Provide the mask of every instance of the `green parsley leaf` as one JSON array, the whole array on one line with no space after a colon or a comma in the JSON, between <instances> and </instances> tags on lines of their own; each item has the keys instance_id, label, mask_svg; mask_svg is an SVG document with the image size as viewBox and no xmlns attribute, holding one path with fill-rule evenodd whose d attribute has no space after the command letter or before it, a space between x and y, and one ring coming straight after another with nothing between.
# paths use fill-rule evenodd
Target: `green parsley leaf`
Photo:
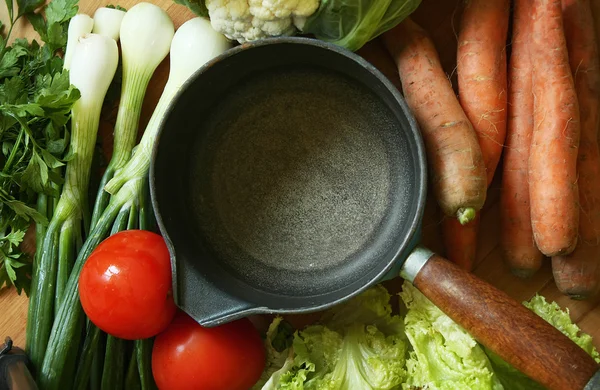
<instances>
[{"instance_id":1,"label":"green parsley leaf","mask_svg":"<svg viewBox=\"0 0 600 390\"><path fill-rule=\"evenodd\" d=\"M19 12L19 16L25 15L33 12L44 3L44 0L17 0L17 3Z\"/></svg>"},{"instance_id":2,"label":"green parsley leaf","mask_svg":"<svg viewBox=\"0 0 600 390\"><path fill-rule=\"evenodd\" d=\"M16 232L11 232L3 238L6 240L15 247L17 247L23 240L25 236L25 232L19 231L14 231Z\"/></svg>"},{"instance_id":3,"label":"green parsley leaf","mask_svg":"<svg viewBox=\"0 0 600 390\"><path fill-rule=\"evenodd\" d=\"M9 19L12 21L14 17L13 2L12 0L5 0L6 5L7 7ZM1 21L0 24L0 30L1 32L2 25Z\"/></svg>"},{"instance_id":4,"label":"green parsley leaf","mask_svg":"<svg viewBox=\"0 0 600 390\"><path fill-rule=\"evenodd\" d=\"M43 41L47 41L47 26L46 21L41 13L30 13L26 15L28 20L34 28L34 29L40 36Z\"/></svg>"},{"instance_id":5,"label":"green parsley leaf","mask_svg":"<svg viewBox=\"0 0 600 390\"><path fill-rule=\"evenodd\" d=\"M19 18L24 16L39 34L41 42L20 38L14 39L7 47L8 37L0 36L0 286L13 284L19 291L29 292L31 265L29 255L23 252L21 243L32 223L47 225L50 215L44 215L35 208L39 194L56 197L63 182L65 154L68 150L70 136L68 126L72 106L80 97L79 91L70 84L68 71L63 70L63 60L60 54L66 45L69 20L78 12L78 0L51 0L44 6L45 0L16 0L17 8L13 8L12 0L5 0L7 4L9 32Z\"/></svg>"},{"instance_id":6,"label":"green parsley leaf","mask_svg":"<svg viewBox=\"0 0 600 390\"><path fill-rule=\"evenodd\" d=\"M33 156L30 160L28 165L21 177L21 181L36 192L39 193L44 193L46 189L48 182L48 168L46 164L42 158L35 152L33 152Z\"/></svg>"},{"instance_id":7,"label":"green parsley leaf","mask_svg":"<svg viewBox=\"0 0 600 390\"><path fill-rule=\"evenodd\" d=\"M50 26L54 24L60 24L69 20L77 14L78 8L78 0L52 0L46 9L46 14L47 24ZM36 1L38 0L31 0Z\"/></svg>"}]
</instances>

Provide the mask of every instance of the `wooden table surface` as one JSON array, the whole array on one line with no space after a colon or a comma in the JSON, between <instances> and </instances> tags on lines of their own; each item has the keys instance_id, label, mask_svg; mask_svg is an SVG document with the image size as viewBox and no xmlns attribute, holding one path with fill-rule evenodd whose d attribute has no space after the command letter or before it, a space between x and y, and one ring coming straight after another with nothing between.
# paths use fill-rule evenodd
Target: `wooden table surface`
<instances>
[{"instance_id":1,"label":"wooden table surface","mask_svg":"<svg viewBox=\"0 0 600 390\"><path fill-rule=\"evenodd\" d=\"M506 292L514 298L521 301L531 298L536 292L570 310L571 318L586 332L594 337L596 347L600 348L600 297L586 301L574 301L562 295L557 289L553 281L550 265L548 260L538 273L528 280L522 280L512 275L502 261L499 248L499 191L501 184L501 178L498 174L491 186L486 205L482 213L481 231L477 251L477 264L475 274ZM454 75L456 44L455 27L461 12L457 0L424 0L413 18L429 31L437 47L444 66L449 75ZM16 294L15 290L3 288L0 292L0 338L10 335L17 345L24 346L27 309L27 298ZM374 41L360 51L363 56L371 61L398 86L399 82L395 67L379 41ZM153 79L145 100L140 127L144 128L159 97L167 77L168 58L158 69ZM439 232L439 215L434 204L430 198L426 211L423 234L423 243L434 250L443 252ZM147 0L167 10L176 27L194 16L187 9L168 0ZM137 0L80 0L80 11L92 15L96 8L111 3L130 8ZM20 21L13 32L14 37L35 37L33 30L25 21ZM101 126L101 135L110 134L115 115L114 110L104 117ZM596 11L597 31L600 31L600 1L592 0ZM1 1L0 10L0 19L7 22L6 5ZM105 136L101 138L105 148L110 149L110 138Z\"/></svg>"}]
</instances>

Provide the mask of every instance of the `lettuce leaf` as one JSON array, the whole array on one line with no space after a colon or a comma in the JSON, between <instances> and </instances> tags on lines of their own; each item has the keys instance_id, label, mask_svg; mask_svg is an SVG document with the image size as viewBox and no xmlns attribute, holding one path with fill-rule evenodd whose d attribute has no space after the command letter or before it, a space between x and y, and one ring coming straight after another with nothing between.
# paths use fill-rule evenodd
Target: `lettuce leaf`
<instances>
[{"instance_id":1,"label":"lettuce leaf","mask_svg":"<svg viewBox=\"0 0 600 390\"><path fill-rule=\"evenodd\" d=\"M384 287L377 286L352 299L325 312L319 322L295 333L293 343L290 349L293 353L293 363L289 354L284 363L277 359L280 365L278 370L269 372L270 376L262 387L255 387L256 389L269 390L281 389L290 390L386 390L399 389L406 377L405 362L407 351L407 345L402 318L391 313L390 295Z\"/></svg>"},{"instance_id":2,"label":"lettuce leaf","mask_svg":"<svg viewBox=\"0 0 600 390\"><path fill-rule=\"evenodd\" d=\"M600 364L600 355L593 345L593 341L591 336L582 332L580 328L571 321L568 308L564 310L555 302L548 303L544 297L537 294L527 302L523 303L525 306L537 314L568 337L583 349Z\"/></svg>"},{"instance_id":3,"label":"lettuce leaf","mask_svg":"<svg viewBox=\"0 0 600 390\"><path fill-rule=\"evenodd\" d=\"M400 296L408 310L405 317L405 330L411 345L413 349L407 362L408 377L406 383L402 385L404 389L423 388L432 390L461 389L490 389L499 390L503 387L494 372L487 356L479 344L466 331L447 316L411 284L405 280Z\"/></svg>"},{"instance_id":4,"label":"lettuce leaf","mask_svg":"<svg viewBox=\"0 0 600 390\"><path fill-rule=\"evenodd\" d=\"M582 332L578 326L571 321L568 308L564 310L555 302L550 303L542 296L537 294L532 298L522 304L534 312L568 337L582 348L600 364L600 357L598 352L594 347L592 343L592 337ZM516 369L490 350L484 349L487 354L498 377L506 389L517 390L546 390L544 387Z\"/></svg>"}]
</instances>

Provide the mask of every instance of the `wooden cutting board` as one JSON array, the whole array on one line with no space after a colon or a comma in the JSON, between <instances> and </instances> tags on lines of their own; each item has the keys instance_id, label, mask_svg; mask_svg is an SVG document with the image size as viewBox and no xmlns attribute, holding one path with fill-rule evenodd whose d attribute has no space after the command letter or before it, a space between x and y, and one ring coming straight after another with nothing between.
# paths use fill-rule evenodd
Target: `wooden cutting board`
<instances>
[{"instance_id":1,"label":"wooden cutting board","mask_svg":"<svg viewBox=\"0 0 600 390\"><path fill-rule=\"evenodd\" d=\"M499 246L499 192L501 184L501 179L498 174L491 186L486 205L482 213L481 231L477 251L477 264L475 274L504 291L519 301L527 300L538 293L570 310L571 318L586 332L594 337L596 347L600 348L600 297L587 301L574 301L560 294L553 281L549 261L532 279L522 280L512 275L502 261ZM424 0L412 18L429 31L437 47L446 72L454 78L456 53L456 36L455 31L460 13L460 5L458 0ZM0 289L0 338L11 336L17 345L24 346L25 340L25 327L27 312L27 298L16 294L15 289ZM380 42L376 39L359 52L375 65L399 87L399 81L395 66ZM152 79L144 104L140 128L144 128L159 97L168 75L168 58L159 68ZM432 249L443 253L439 231L440 218L434 202L430 198L426 211L423 233L423 243ZM184 7L173 3L172 0L147 0L167 10L172 19L176 28L194 15ZM94 10L107 4L118 4L129 9L137 0L80 0L80 12L93 15ZM116 113L113 109L102 118L100 139L105 150L111 150L110 136ZM35 38L36 34L25 21L20 21L13 31L13 37ZM310 321L311 316L292 316L288 318L299 325ZM600 28L600 1L592 1L596 10L597 24ZM385 284L392 290L398 289L401 282L400 278ZM0 19L4 21L8 20L4 1L0 7Z\"/></svg>"}]
</instances>

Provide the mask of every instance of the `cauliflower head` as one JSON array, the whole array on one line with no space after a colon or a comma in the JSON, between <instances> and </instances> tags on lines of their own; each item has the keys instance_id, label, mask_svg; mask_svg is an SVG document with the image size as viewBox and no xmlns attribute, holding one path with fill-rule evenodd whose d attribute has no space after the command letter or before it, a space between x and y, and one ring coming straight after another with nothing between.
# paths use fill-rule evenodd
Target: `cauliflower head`
<instances>
[{"instance_id":1,"label":"cauliflower head","mask_svg":"<svg viewBox=\"0 0 600 390\"><path fill-rule=\"evenodd\" d=\"M317 11L321 0L206 0L205 2L213 28L224 35L229 39L243 43L269 37L294 35L304 24L307 18Z\"/></svg>"}]
</instances>

